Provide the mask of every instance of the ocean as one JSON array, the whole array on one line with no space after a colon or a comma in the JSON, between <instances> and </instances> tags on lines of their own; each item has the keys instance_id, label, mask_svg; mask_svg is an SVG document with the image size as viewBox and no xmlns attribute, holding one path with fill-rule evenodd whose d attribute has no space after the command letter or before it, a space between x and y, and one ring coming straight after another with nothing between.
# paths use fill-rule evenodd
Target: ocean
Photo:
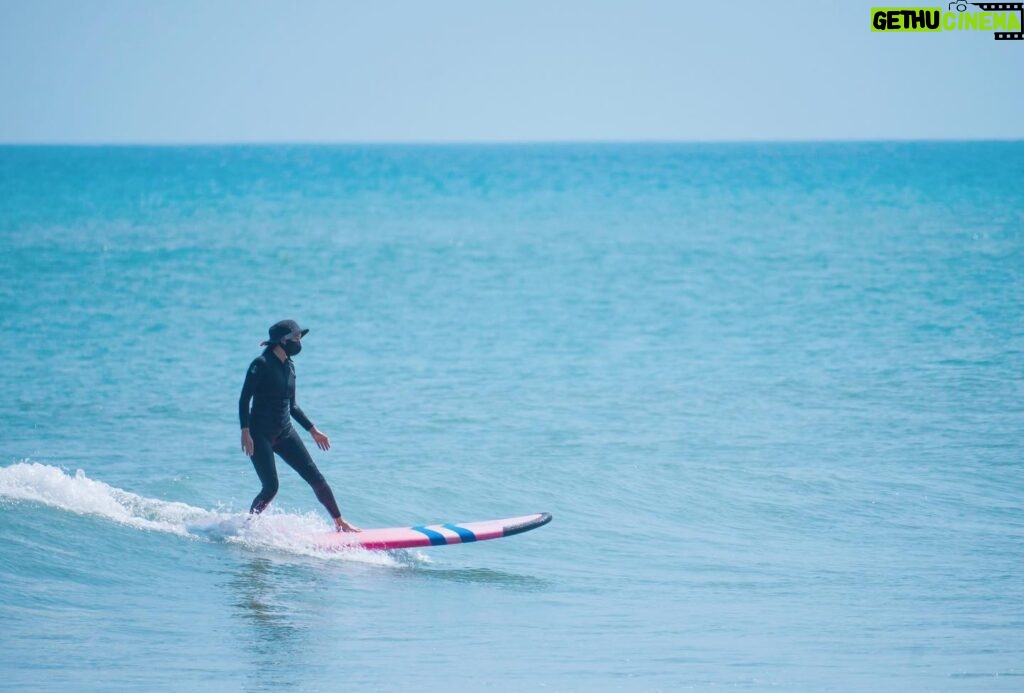
<instances>
[{"instance_id":1,"label":"ocean","mask_svg":"<svg viewBox=\"0 0 1024 693\"><path fill-rule=\"evenodd\" d=\"M6 368L0 436L0 690L676 691L680 690L1021 691L1024 682L1024 142L882 142L878 143L421 145L158 147L0 147L0 357ZM349 520L363 528L480 520L550 511L551 525L500 541L392 552L324 552L308 544L330 521L308 486L279 460L281 490L269 513L250 525L243 520L260 483L239 445L237 401L246 370L271 324L286 317L311 328L296 361L299 404L334 444L322 453L302 434Z\"/></svg>"}]
</instances>

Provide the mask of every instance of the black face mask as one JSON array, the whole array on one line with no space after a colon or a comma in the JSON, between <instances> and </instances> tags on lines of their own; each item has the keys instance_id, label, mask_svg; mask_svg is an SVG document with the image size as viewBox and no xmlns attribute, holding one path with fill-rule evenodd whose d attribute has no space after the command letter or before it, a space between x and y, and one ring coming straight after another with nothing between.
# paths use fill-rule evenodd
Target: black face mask
<instances>
[{"instance_id":1,"label":"black face mask","mask_svg":"<svg viewBox=\"0 0 1024 693\"><path fill-rule=\"evenodd\" d=\"M293 340L289 340L282 343L282 348L289 357L294 356L300 353L302 347L301 342Z\"/></svg>"}]
</instances>

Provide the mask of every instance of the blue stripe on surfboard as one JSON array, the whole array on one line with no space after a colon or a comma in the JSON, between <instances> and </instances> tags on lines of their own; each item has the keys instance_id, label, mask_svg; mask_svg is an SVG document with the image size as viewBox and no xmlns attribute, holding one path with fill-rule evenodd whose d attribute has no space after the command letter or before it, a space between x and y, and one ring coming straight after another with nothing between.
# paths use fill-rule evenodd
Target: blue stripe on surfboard
<instances>
[{"instance_id":1,"label":"blue stripe on surfboard","mask_svg":"<svg viewBox=\"0 0 1024 693\"><path fill-rule=\"evenodd\" d=\"M410 529L421 533L428 537L432 545L444 545L448 543L445 536L440 533L422 526L415 526Z\"/></svg>"},{"instance_id":2,"label":"blue stripe on surfboard","mask_svg":"<svg viewBox=\"0 0 1024 693\"><path fill-rule=\"evenodd\" d=\"M453 524L445 524L441 526L455 532L459 535L462 543L467 543L477 541L476 535L471 531Z\"/></svg>"}]
</instances>

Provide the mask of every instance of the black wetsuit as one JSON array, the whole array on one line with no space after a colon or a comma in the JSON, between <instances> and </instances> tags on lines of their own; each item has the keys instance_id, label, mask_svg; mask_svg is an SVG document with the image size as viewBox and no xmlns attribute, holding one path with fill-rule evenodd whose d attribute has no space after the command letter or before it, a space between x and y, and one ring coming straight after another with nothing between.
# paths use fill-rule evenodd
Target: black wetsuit
<instances>
[{"instance_id":1,"label":"black wetsuit","mask_svg":"<svg viewBox=\"0 0 1024 693\"><path fill-rule=\"evenodd\" d=\"M334 519L341 515L331 489L313 461L290 421L292 417L307 430L313 429L313 424L297 405L295 398L295 374L293 361L287 357L283 363L269 348L252 362L247 373L239 401L239 415L241 428L249 428L254 444L254 451L251 459L263 487L253 501L250 512L259 514L267 507L278 491L278 479L274 456L275 451L312 487L317 497ZM251 413L248 407L251 399L252 403Z\"/></svg>"}]
</instances>

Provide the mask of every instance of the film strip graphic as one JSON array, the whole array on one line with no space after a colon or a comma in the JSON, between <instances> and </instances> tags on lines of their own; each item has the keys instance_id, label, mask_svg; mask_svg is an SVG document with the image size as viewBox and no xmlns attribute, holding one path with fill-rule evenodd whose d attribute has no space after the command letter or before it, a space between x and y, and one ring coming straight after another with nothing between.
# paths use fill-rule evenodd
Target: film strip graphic
<instances>
[{"instance_id":1,"label":"film strip graphic","mask_svg":"<svg viewBox=\"0 0 1024 693\"><path fill-rule=\"evenodd\" d=\"M979 7L984 11L1016 11L1021 13L1021 26L1024 27L1024 3L969 3L975 6ZM995 32L994 35L995 40L1024 40L1024 31L1019 31L1015 32Z\"/></svg>"}]
</instances>

